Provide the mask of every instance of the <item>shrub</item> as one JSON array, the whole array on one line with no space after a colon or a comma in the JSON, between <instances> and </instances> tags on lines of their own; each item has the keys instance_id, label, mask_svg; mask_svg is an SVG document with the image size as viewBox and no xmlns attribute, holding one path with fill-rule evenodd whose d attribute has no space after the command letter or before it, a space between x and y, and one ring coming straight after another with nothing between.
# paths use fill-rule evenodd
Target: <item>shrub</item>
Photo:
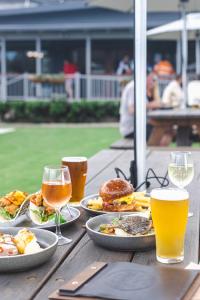
<instances>
[{"instance_id":1,"label":"shrub","mask_svg":"<svg viewBox=\"0 0 200 300\"><path fill-rule=\"evenodd\" d=\"M117 121L119 117L119 101L85 101L69 103L63 100L55 100L50 102L46 101L24 101L0 102L0 116L3 121L7 122L98 122L113 121Z\"/></svg>"}]
</instances>

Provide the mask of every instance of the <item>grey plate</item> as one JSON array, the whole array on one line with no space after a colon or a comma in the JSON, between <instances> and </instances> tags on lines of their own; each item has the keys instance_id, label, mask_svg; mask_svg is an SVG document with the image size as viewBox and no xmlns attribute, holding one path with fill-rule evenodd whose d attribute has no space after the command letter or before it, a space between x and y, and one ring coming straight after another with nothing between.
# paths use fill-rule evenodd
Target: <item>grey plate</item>
<instances>
[{"instance_id":1,"label":"grey plate","mask_svg":"<svg viewBox=\"0 0 200 300\"><path fill-rule=\"evenodd\" d=\"M90 195L82 199L82 201L80 203L81 207L91 216L95 216L105 214L116 214L116 212L99 211L90 209L87 206L88 202L90 199L94 199L99 197L99 194L93 194L91 195ZM125 212L125 214L138 214L138 212Z\"/></svg>"},{"instance_id":2,"label":"grey plate","mask_svg":"<svg viewBox=\"0 0 200 300\"><path fill-rule=\"evenodd\" d=\"M30 269L37 266L42 264L48 260L54 253L56 251L58 240L57 236L54 233L50 232L40 229L34 229L30 228L31 231L35 234L40 245L40 246L44 249L39 252L34 254L27 254L23 255L11 256L0 257L0 272L16 272L25 270ZM23 228L9 227L7 228L1 228L0 232L16 235L18 231Z\"/></svg>"},{"instance_id":3,"label":"grey plate","mask_svg":"<svg viewBox=\"0 0 200 300\"><path fill-rule=\"evenodd\" d=\"M99 226L102 224L106 224L111 223L112 219L121 216L129 215L131 214L123 213L113 213L111 214L105 214L98 216L92 218L87 221L86 226L87 232L90 237L94 242L100 246L110 249L120 251L131 251L148 250L154 247L155 247L155 235L153 234L144 236L134 237L123 237L107 235L99 232ZM140 215L142 214L138 213L136 214L142 216Z\"/></svg>"},{"instance_id":4,"label":"grey plate","mask_svg":"<svg viewBox=\"0 0 200 300\"><path fill-rule=\"evenodd\" d=\"M11 226L18 227L26 227L35 228L48 229L50 230L55 229L55 223L52 221L46 224L42 225L38 225L32 222L32 221L28 216L24 215L25 216L21 216L13 222L1 223L0 224L0 229L2 228L6 228ZM68 222L61 224L61 227L66 227L75 222L80 216L80 211L76 208L70 206L70 211L72 215L72 217L71 217L67 208L63 208L62 210L62 214Z\"/></svg>"},{"instance_id":5,"label":"grey plate","mask_svg":"<svg viewBox=\"0 0 200 300\"><path fill-rule=\"evenodd\" d=\"M104 211L100 211L89 209L87 206L88 202L90 199L94 199L99 197L99 194L93 194L91 195L90 195L86 197L81 200L80 205L90 216L95 216L100 215L108 213Z\"/></svg>"}]
</instances>

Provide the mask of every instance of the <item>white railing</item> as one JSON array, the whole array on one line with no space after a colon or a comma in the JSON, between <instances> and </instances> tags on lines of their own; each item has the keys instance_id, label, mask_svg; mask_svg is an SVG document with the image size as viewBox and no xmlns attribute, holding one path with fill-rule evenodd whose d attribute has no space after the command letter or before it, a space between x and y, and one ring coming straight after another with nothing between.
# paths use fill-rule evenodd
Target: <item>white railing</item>
<instances>
[{"instance_id":1,"label":"white railing","mask_svg":"<svg viewBox=\"0 0 200 300\"><path fill-rule=\"evenodd\" d=\"M121 96L121 92L125 84L130 81L132 77L111 75L88 75L76 73L75 75L65 77L61 74L53 75L44 75L37 76L33 74L24 73L20 75L8 75L0 78L0 95L1 100L25 100L25 101L37 99L51 100L54 99L65 99L72 100L67 95L66 90L66 86L71 88L72 99L77 101L86 100L119 100ZM162 92L166 85L168 84L169 80L164 79L159 82L160 91Z\"/></svg>"},{"instance_id":2,"label":"white railing","mask_svg":"<svg viewBox=\"0 0 200 300\"><path fill-rule=\"evenodd\" d=\"M67 99L66 86L69 86L69 80L71 85L72 91L72 99L77 101L86 100L113 100L120 99L122 90L123 84L131 80L131 77L120 76L100 75L86 75L77 73L74 75L65 77L61 75L45 75L37 76L33 74L24 73L20 75L8 75L0 78L0 84L1 82L0 90L1 100L23 100L44 99L49 100L54 99L58 99L62 98Z\"/></svg>"}]
</instances>

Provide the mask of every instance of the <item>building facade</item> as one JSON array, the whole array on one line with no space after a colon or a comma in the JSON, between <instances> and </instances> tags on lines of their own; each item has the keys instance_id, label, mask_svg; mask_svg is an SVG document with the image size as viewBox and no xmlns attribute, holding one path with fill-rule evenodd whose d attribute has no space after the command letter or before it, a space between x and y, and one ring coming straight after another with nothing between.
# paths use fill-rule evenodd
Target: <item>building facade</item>
<instances>
[{"instance_id":1,"label":"building facade","mask_svg":"<svg viewBox=\"0 0 200 300\"><path fill-rule=\"evenodd\" d=\"M5 10L0 11L0 38L1 60L1 68L2 80L5 80L3 75L24 74L22 73L47 74L55 74L63 72L63 64L65 59L72 61L76 64L80 73L85 74L115 74L119 62L126 53L133 59L134 39L134 14L121 12L108 9L93 7L88 6L86 0L77 0L55 6L45 6ZM155 40L148 40L147 47L147 63L150 67L154 65L157 55L166 56L172 63L177 71L180 71L180 41L162 37L164 39ZM148 15L148 29L176 20L180 18L180 12L151 12ZM189 64L193 64L195 59L195 41L189 41ZM31 53L41 54L43 55L31 55Z\"/></svg>"}]
</instances>

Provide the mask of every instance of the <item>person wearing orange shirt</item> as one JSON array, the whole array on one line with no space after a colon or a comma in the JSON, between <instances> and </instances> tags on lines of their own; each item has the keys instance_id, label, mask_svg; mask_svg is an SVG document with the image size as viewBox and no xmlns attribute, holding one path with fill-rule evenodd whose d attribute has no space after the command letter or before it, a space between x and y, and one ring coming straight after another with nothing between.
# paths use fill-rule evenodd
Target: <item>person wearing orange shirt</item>
<instances>
[{"instance_id":1,"label":"person wearing orange shirt","mask_svg":"<svg viewBox=\"0 0 200 300\"><path fill-rule=\"evenodd\" d=\"M157 75L158 76L169 76L174 74L175 73L172 65L167 59L164 59L160 61L154 66L153 70Z\"/></svg>"}]
</instances>

